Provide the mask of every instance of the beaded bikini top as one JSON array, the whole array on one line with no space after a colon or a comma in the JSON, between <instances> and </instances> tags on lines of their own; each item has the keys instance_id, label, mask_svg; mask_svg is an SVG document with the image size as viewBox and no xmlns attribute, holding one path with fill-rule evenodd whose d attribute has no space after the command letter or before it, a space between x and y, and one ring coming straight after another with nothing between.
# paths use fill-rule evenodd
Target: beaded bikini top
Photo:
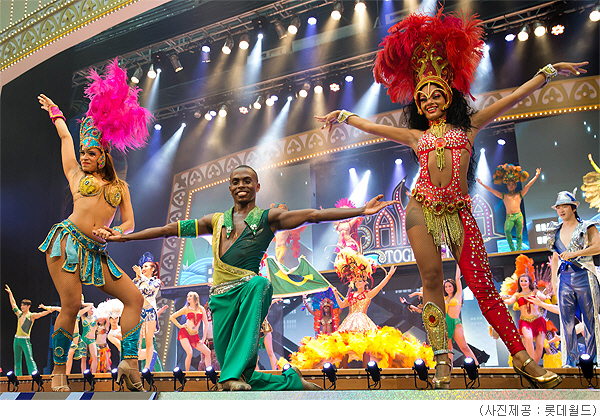
<instances>
[{"instance_id":1,"label":"beaded bikini top","mask_svg":"<svg viewBox=\"0 0 600 420\"><path fill-rule=\"evenodd\" d=\"M102 191L104 192L104 197L107 203L112 207L116 207L121 203L122 197L122 190L120 186L116 184L111 184L103 185L92 175L88 174L83 176L79 182L78 191L82 196L87 197L95 196Z\"/></svg>"}]
</instances>

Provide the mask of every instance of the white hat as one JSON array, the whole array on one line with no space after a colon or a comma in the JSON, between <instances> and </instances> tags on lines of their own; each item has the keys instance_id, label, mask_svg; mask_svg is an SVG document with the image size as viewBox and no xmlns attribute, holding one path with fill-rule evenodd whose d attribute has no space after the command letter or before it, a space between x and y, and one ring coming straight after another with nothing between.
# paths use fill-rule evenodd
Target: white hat
<instances>
[{"instance_id":1,"label":"white hat","mask_svg":"<svg viewBox=\"0 0 600 420\"><path fill-rule=\"evenodd\" d=\"M575 208L579 206L580 202L576 200L576 196L577 188L575 188L572 193L571 193L567 191L562 191L557 194L557 198L556 203L551 207L555 210L558 205L570 204L568 205L575 205Z\"/></svg>"}]
</instances>

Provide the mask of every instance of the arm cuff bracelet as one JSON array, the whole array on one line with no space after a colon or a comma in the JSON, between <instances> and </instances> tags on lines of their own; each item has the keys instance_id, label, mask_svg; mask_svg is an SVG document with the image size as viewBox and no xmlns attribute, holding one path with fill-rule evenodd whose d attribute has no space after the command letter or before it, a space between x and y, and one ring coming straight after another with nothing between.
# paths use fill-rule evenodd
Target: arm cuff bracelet
<instances>
[{"instance_id":1,"label":"arm cuff bracelet","mask_svg":"<svg viewBox=\"0 0 600 420\"><path fill-rule=\"evenodd\" d=\"M347 119L351 116L357 116L357 114L352 113L346 110L342 110L338 116L337 121L340 123L346 123L347 125Z\"/></svg>"}]
</instances>

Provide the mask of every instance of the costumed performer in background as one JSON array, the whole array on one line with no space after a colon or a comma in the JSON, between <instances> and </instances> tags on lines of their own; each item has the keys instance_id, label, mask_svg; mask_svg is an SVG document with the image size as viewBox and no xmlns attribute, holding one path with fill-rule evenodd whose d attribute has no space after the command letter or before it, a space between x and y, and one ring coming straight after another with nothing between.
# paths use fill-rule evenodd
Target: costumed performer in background
<instances>
[{"instance_id":1,"label":"costumed performer in background","mask_svg":"<svg viewBox=\"0 0 600 420\"><path fill-rule=\"evenodd\" d=\"M96 345L96 339L97 323L95 309L93 305L86 311L82 315L81 321L82 323L82 330L80 338L83 348L81 352L81 370L82 374L86 370L87 356L89 353L89 359L90 371L95 374L97 372L98 360L98 349Z\"/></svg>"},{"instance_id":2,"label":"costumed performer in background","mask_svg":"<svg viewBox=\"0 0 600 420\"><path fill-rule=\"evenodd\" d=\"M552 388L560 383L561 377L538 366L527 353L510 315L495 288L482 236L472 215L468 187L474 183L475 157L473 153L473 142L478 131L548 82L558 74L579 74L587 62L547 64L530 80L509 94L475 113L465 101L483 52L483 32L482 21L473 17L464 20L455 15L443 15L441 10L433 16L413 13L391 28L383 41L374 66L375 79L386 86L393 102L412 102L404 108L408 128L377 124L345 110L332 112L322 117L314 117L331 130L334 123L345 123L363 131L409 146L419 156L420 174L406 209L405 228L422 278L425 304L422 315L429 340L436 356L435 388L449 389L452 367L449 360L447 331L444 310L441 244L445 243L451 250L469 287L474 294L486 319L498 332L513 356L515 370L535 387Z\"/></svg>"},{"instance_id":3,"label":"costumed performer in background","mask_svg":"<svg viewBox=\"0 0 600 420\"><path fill-rule=\"evenodd\" d=\"M256 204L256 195L260 188L257 172L249 166L240 165L231 172L229 190L235 205L223 213L214 213L198 219L184 220L126 235L113 231L108 239L118 241L141 240L176 236L190 238L208 234L214 235L212 245L214 262L213 285L210 294L210 306L213 318L215 349L221 369L219 385L222 389L236 391L251 390L284 390L321 389L316 385L305 381L296 366L287 370L280 376L255 371L256 365L260 327L268 312L274 288L268 279L257 275L263 255L277 231L294 229L304 224L352 218L361 215L372 215L396 201L380 201L383 195L373 198L363 207L355 209L309 209L285 211L281 209L262 210Z\"/></svg>"},{"instance_id":4,"label":"costumed performer in background","mask_svg":"<svg viewBox=\"0 0 600 420\"><path fill-rule=\"evenodd\" d=\"M143 300L141 293L106 252L107 245L99 232L105 231L97 226L111 226L118 206L123 224L113 227L120 232L131 232L134 228L134 216L127 184L117 177L110 152L113 148L123 152L128 148L142 147L148 135L147 125L151 119L150 112L137 104L139 89L129 87L126 72L118 67L116 59L109 64L104 78L92 69L89 76L93 81L85 90L86 96L90 98L90 105L80 129L80 164L77 160L72 138L63 115L57 105L44 95L37 97L43 109L47 111L61 139L62 166L73 197L73 211L67 219L55 225L38 249L45 252L49 272L60 297L62 310L56 320L53 338L53 359L55 364L52 375L52 391L68 391L66 368L67 356L80 303L82 284L94 285L104 292L121 300L124 306L121 322L124 332L118 379L124 379L128 389L138 391L143 389L137 362L138 338L141 325L140 316Z\"/></svg>"},{"instance_id":5,"label":"costumed performer in background","mask_svg":"<svg viewBox=\"0 0 600 420\"><path fill-rule=\"evenodd\" d=\"M144 297L144 302L141 313L142 326L145 343L145 361L144 368L152 370L152 363L154 351L154 338L155 332L159 329L156 299L162 285L159 275L159 267L153 256L150 252L146 252L140 257L139 264L132 267L135 274L133 281Z\"/></svg>"},{"instance_id":6,"label":"costumed performer in background","mask_svg":"<svg viewBox=\"0 0 600 420\"><path fill-rule=\"evenodd\" d=\"M362 217L356 217L351 219L335 222L334 227L339 236L335 251L336 253L347 247L352 249L355 251L362 253L362 249L358 234L358 227L362 221ZM335 203L335 208L356 208L355 204L350 200L346 198L342 198Z\"/></svg>"},{"instance_id":7,"label":"costumed performer in background","mask_svg":"<svg viewBox=\"0 0 600 420\"><path fill-rule=\"evenodd\" d=\"M593 262L593 256L600 254L600 237L597 227L600 221L584 221L577 215L577 208L580 203L576 199L576 189L572 192L560 191L553 207L556 211L561 223L550 223L547 229L547 248L553 252L551 263L552 289L558 292L558 302L561 325L561 352L564 366L576 367L579 357L575 324L576 311L579 309L585 329L585 351L596 362L597 350L600 345L600 327L599 314L600 300L598 272Z\"/></svg>"},{"instance_id":8,"label":"costumed performer in background","mask_svg":"<svg viewBox=\"0 0 600 420\"><path fill-rule=\"evenodd\" d=\"M292 246L293 257L297 259L300 255L300 234L306 229L306 225L296 229L290 230L284 230L276 232L274 240L276 241L275 249L277 261L283 265L285 265L285 255L288 249L288 246L291 242ZM272 203L270 207L273 208L279 208L288 212L289 209L286 203Z\"/></svg>"},{"instance_id":9,"label":"costumed performer in background","mask_svg":"<svg viewBox=\"0 0 600 420\"><path fill-rule=\"evenodd\" d=\"M516 234L516 250L520 252L522 245L524 219L521 210L521 205L522 199L539 176L541 171L540 167L536 169L536 174L520 191L516 191L517 183L524 182L530 175L520 167L505 163L504 165L499 165L493 175L493 180L495 184L505 183L509 193L501 193L485 185L478 177L477 182L490 192L503 201L506 211L506 218L504 226L505 234L507 241L511 251L515 251L515 246L512 236L513 226Z\"/></svg>"},{"instance_id":10,"label":"costumed performer in background","mask_svg":"<svg viewBox=\"0 0 600 420\"><path fill-rule=\"evenodd\" d=\"M335 298L331 288L326 291L317 293L313 295L310 302L307 301L307 295L302 295L304 307L314 318L314 324L315 336L322 334L330 334L338 330L339 326L339 314L340 310L337 302L332 302Z\"/></svg>"},{"instance_id":11,"label":"costumed performer in background","mask_svg":"<svg viewBox=\"0 0 600 420\"><path fill-rule=\"evenodd\" d=\"M469 346L464 335L464 330L460 316L463 302L463 296L460 269L457 265L455 279L444 279L444 288L446 319L448 338L448 348L452 353L452 340L456 341L464 356L472 358L477 365L479 365L477 358Z\"/></svg>"}]
</instances>

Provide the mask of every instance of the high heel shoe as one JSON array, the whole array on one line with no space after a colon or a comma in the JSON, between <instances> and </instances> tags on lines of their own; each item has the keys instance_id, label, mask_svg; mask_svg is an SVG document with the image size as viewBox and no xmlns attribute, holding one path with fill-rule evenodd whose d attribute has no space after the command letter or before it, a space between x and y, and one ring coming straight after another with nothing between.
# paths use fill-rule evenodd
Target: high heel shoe
<instances>
[{"instance_id":1,"label":"high heel shoe","mask_svg":"<svg viewBox=\"0 0 600 420\"><path fill-rule=\"evenodd\" d=\"M130 391L135 392L145 392L147 391L143 388L142 381L140 381L133 383L130 376L131 373L135 368L130 367L128 363L124 359L119 363L118 368L117 383L121 384L121 380L124 380L126 386Z\"/></svg>"},{"instance_id":2,"label":"high heel shoe","mask_svg":"<svg viewBox=\"0 0 600 420\"><path fill-rule=\"evenodd\" d=\"M526 366L533 362L533 358L528 358L523 364L521 368L519 368L513 364L513 367L516 372L528 381L533 388L552 389L559 385L562 381L561 377L557 374L550 371L547 371L544 375L536 377L530 374L525 371Z\"/></svg>"},{"instance_id":3,"label":"high heel shoe","mask_svg":"<svg viewBox=\"0 0 600 420\"><path fill-rule=\"evenodd\" d=\"M69 385L68 378L67 374L53 374L52 373L51 378L58 377L60 377L60 385L56 386L52 386L51 389L54 392L71 392L72 390Z\"/></svg>"},{"instance_id":4,"label":"high heel shoe","mask_svg":"<svg viewBox=\"0 0 600 420\"><path fill-rule=\"evenodd\" d=\"M434 389L450 389L449 386L451 378L452 368L452 364L446 361L437 361L436 364L436 374L437 372L437 365L446 365L448 366L450 370L448 375L446 376L440 377L434 376L432 383L433 382Z\"/></svg>"}]
</instances>

